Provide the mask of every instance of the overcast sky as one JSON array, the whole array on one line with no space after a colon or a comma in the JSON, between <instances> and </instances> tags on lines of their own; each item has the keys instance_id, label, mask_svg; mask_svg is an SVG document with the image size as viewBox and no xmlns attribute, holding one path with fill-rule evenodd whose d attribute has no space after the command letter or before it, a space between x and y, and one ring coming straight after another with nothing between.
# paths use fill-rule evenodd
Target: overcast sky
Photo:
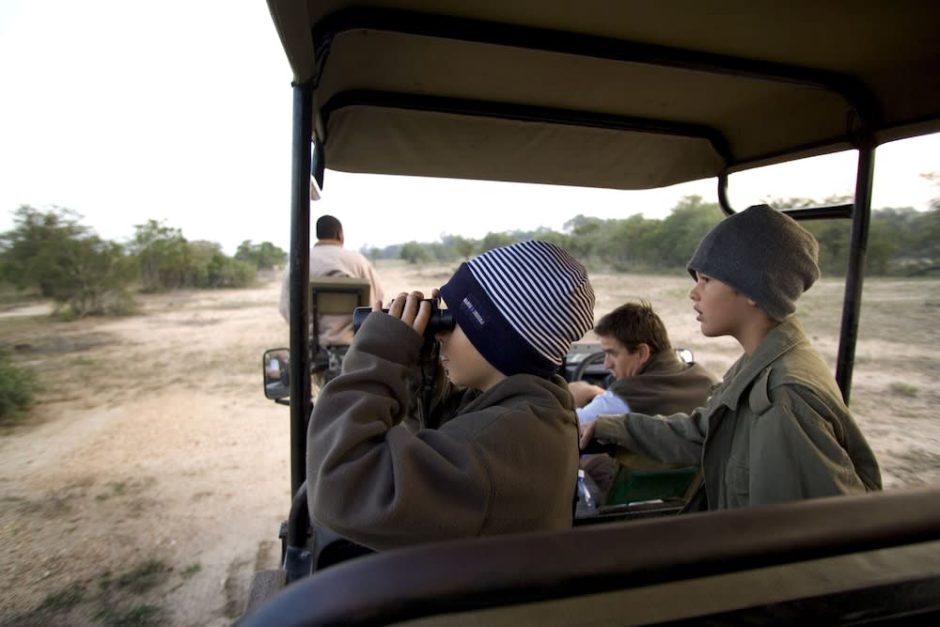
<instances>
[{"instance_id":1,"label":"overcast sky","mask_svg":"<svg viewBox=\"0 0 940 627\"><path fill-rule=\"evenodd\" d=\"M231 255L242 240L270 241L286 249L289 243L289 173L291 106L290 70L264 2L257 0L165 0L145 3L119 0L0 0L0 232L12 227L12 211L23 203L44 209L53 205L74 209L102 237L123 242L132 236L134 226L152 218L181 229L187 238L217 241ZM545 227L557 229L578 213L614 219L642 211L647 217L664 217L684 194L697 194L715 200L715 181L707 180L641 193L544 186L355 175L327 171L323 200L314 206L314 215L331 212L344 222L348 247L381 246L410 240L431 241L446 233L481 238L486 232ZM818 198L852 192L856 156L850 153L731 176L731 201L740 208L766 198L797 196ZM919 175L940 170L940 134L890 144L878 149L873 207L910 206L923 211L940 189Z\"/></svg>"}]
</instances>

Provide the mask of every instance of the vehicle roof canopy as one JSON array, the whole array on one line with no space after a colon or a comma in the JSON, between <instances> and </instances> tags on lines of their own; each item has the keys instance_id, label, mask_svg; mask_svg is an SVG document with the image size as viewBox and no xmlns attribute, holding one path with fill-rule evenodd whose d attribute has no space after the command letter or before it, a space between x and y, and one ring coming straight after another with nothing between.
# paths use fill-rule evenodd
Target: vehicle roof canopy
<instances>
[{"instance_id":1,"label":"vehicle roof canopy","mask_svg":"<svg viewBox=\"0 0 940 627\"><path fill-rule=\"evenodd\" d=\"M762 165L940 130L940 4L921 0L759 3L731 0L717 4L688 1L661 3L627 0L550 3L543 0L483 1L373 1L366 7L342 0L267 0L297 83L312 82L317 136L329 168L342 171L549 183L627 189L659 187Z\"/></svg>"}]
</instances>

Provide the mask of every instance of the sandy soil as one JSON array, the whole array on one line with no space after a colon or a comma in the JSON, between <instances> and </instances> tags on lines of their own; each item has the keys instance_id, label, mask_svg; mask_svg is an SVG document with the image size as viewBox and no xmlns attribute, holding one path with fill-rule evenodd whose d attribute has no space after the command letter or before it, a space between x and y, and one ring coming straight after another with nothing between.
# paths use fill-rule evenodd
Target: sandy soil
<instances>
[{"instance_id":1,"label":"sandy soil","mask_svg":"<svg viewBox=\"0 0 940 627\"><path fill-rule=\"evenodd\" d=\"M288 409L262 398L260 364L263 349L287 344L287 329L276 308L278 284L275 277L250 290L180 293L143 297L140 315L122 319L57 322L36 305L0 313L0 343L12 343L21 357L40 371L45 388L29 421L0 435L0 624L134 624L228 625L242 613L252 572L277 565L277 529L289 509ZM851 407L882 462L887 489L940 482L940 423L934 415L940 396L936 373L940 360L940 281L868 280ZM599 315L626 299L645 297L661 312L676 345L692 348L700 361L720 375L738 355L736 344L728 339L704 339L699 333L686 296L691 284L687 278L592 274ZM801 316L820 350L834 365L842 287L837 280L824 280L801 301ZM387 292L440 285L453 268L411 268L395 263L379 266Z\"/></svg>"}]
</instances>

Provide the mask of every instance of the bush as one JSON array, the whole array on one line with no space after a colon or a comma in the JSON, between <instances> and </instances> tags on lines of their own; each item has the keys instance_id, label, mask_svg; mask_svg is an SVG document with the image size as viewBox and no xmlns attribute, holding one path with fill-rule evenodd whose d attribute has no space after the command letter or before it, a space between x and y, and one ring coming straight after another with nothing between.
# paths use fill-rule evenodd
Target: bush
<instances>
[{"instance_id":1,"label":"bush","mask_svg":"<svg viewBox=\"0 0 940 627\"><path fill-rule=\"evenodd\" d=\"M60 310L70 317L116 313L122 313L133 305L126 288L133 278L134 268L121 245L100 238L89 229L78 223L78 214L67 209L55 208L43 212L24 204L14 214L15 229L0 235L0 276L20 290L37 290L42 296L54 299ZM116 311L113 303L121 304Z\"/></svg>"},{"instance_id":2,"label":"bush","mask_svg":"<svg viewBox=\"0 0 940 627\"><path fill-rule=\"evenodd\" d=\"M34 402L34 396L38 389L38 384L35 374L32 370L18 366L13 361L9 349L0 347L0 425L7 426L17 423L28 411Z\"/></svg>"},{"instance_id":3,"label":"bush","mask_svg":"<svg viewBox=\"0 0 940 627\"><path fill-rule=\"evenodd\" d=\"M231 288L245 287L253 284L257 276L256 267L251 263L228 257L222 254L213 255L208 267L206 287Z\"/></svg>"},{"instance_id":4,"label":"bush","mask_svg":"<svg viewBox=\"0 0 940 627\"><path fill-rule=\"evenodd\" d=\"M70 321L90 315L115 316L127 316L136 312L138 308L137 303L132 294L126 288L113 288L98 295L93 299L79 297L64 303L58 303L54 314L65 321Z\"/></svg>"},{"instance_id":5,"label":"bush","mask_svg":"<svg viewBox=\"0 0 940 627\"><path fill-rule=\"evenodd\" d=\"M138 260L143 291L156 292L185 288L225 288L250 286L255 280L257 273L256 262L227 257L218 243L203 240L187 241L179 229L171 228L150 219L146 225L135 225L136 233L132 248Z\"/></svg>"},{"instance_id":6,"label":"bush","mask_svg":"<svg viewBox=\"0 0 940 627\"><path fill-rule=\"evenodd\" d=\"M266 241L256 245L252 244L251 240L245 240L239 246L234 258L247 263L259 270L270 269L284 264L286 260L287 256L286 252L271 243Z\"/></svg>"}]
</instances>

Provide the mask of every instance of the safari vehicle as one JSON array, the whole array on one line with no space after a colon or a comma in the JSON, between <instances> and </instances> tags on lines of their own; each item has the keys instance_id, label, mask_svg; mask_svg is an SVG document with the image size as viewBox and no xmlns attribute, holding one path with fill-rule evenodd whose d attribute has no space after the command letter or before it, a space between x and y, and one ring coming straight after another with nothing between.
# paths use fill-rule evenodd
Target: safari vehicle
<instances>
[{"instance_id":1,"label":"safari vehicle","mask_svg":"<svg viewBox=\"0 0 940 627\"><path fill-rule=\"evenodd\" d=\"M291 284L291 321L307 320L310 203L327 185L324 170L638 189L714 177L720 206L731 215L728 188L733 174L756 167L844 150L857 151L857 179L853 203L787 211L798 220L851 220L851 243L835 376L846 400L850 398L865 262L876 146L940 129L940 4L918 0L805 3L587 1L576 3L388 0L361 4L337 0L267 0L294 76ZM361 557L323 569L309 523L296 499L286 527L285 567L259 578L244 625L408 624L607 624L700 621L727 623L755 622L892 623L940 616L940 487L586 526L563 532L526 534L433 544ZM305 430L311 408L306 324L292 322L290 375L291 487L299 499L304 478Z\"/></svg>"}]
</instances>

